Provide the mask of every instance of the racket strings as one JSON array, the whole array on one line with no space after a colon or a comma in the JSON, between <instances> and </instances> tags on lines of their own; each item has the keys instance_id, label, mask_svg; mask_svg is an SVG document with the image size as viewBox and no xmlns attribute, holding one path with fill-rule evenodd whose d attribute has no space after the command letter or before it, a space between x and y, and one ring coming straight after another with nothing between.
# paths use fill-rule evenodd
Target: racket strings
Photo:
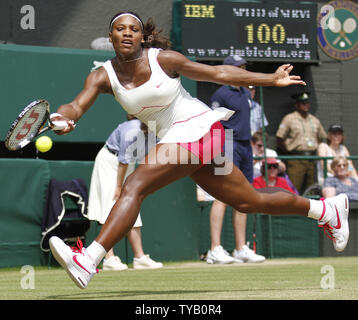
<instances>
[{"instance_id":1,"label":"racket strings","mask_svg":"<svg viewBox=\"0 0 358 320\"><path fill-rule=\"evenodd\" d=\"M23 111L15 121L11 127L8 133L6 140L6 146L11 150L16 150L24 141L31 140L36 134L43 126L45 124L49 108L47 102L41 101L36 104L31 105L24 109Z\"/></svg>"}]
</instances>

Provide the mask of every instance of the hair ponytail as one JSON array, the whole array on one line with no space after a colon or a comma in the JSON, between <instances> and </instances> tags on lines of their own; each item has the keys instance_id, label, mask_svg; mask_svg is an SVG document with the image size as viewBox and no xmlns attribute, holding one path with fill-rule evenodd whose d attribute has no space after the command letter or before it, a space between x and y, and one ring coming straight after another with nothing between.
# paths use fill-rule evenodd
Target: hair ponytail
<instances>
[{"instance_id":1,"label":"hair ponytail","mask_svg":"<svg viewBox=\"0 0 358 320\"><path fill-rule=\"evenodd\" d=\"M162 30L158 31L156 31L156 26L152 18L149 18L145 24L143 29L144 37L144 42L143 47L146 48L157 47L155 48L169 49L171 45L170 40L166 37L161 34Z\"/></svg>"}]
</instances>

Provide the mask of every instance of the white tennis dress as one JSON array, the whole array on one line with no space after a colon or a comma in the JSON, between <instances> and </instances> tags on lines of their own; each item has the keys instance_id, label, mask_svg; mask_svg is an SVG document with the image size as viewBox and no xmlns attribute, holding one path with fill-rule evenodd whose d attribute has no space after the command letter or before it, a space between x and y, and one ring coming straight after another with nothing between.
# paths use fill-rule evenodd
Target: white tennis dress
<instances>
[{"instance_id":1,"label":"white tennis dress","mask_svg":"<svg viewBox=\"0 0 358 320\"><path fill-rule=\"evenodd\" d=\"M131 89L124 88L119 81L110 60L106 61L103 66L107 72L115 98L127 112L140 120L148 126L152 131L156 130L156 134L160 139L159 143L176 143L180 142L184 143L197 141L207 133L215 122L222 120L228 120L234 112L223 107L213 110L199 100L193 97L185 90L181 84L180 77L174 78L170 78L161 68L157 60L157 56L161 49L153 48L148 49L148 56L150 67L152 72L149 80L138 87Z\"/></svg>"}]
</instances>

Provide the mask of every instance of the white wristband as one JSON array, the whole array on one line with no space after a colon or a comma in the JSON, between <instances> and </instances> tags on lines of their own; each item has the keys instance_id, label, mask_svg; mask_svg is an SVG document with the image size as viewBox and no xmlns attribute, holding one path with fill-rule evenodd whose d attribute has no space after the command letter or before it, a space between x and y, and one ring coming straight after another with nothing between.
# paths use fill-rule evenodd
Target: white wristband
<instances>
[{"instance_id":1,"label":"white wristband","mask_svg":"<svg viewBox=\"0 0 358 320\"><path fill-rule=\"evenodd\" d=\"M51 118L58 117L65 117L61 114L57 113L52 113L51 115L50 113L50 118L52 125L52 130L62 130L68 127L67 121L65 120L51 120ZM75 125L73 120L69 120L74 126L74 127L77 125Z\"/></svg>"},{"instance_id":2,"label":"white wristband","mask_svg":"<svg viewBox=\"0 0 358 320\"><path fill-rule=\"evenodd\" d=\"M58 116L62 117L64 116L58 113L53 113L51 114L50 115L50 119L52 119L54 117L58 117Z\"/></svg>"}]
</instances>

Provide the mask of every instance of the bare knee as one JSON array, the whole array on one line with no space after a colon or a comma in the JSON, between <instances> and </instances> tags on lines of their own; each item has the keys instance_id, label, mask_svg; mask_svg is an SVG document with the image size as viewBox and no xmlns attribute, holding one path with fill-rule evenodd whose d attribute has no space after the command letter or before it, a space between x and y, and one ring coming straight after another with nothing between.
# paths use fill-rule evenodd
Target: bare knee
<instances>
[{"instance_id":1,"label":"bare knee","mask_svg":"<svg viewBox=\"0 0 358 320\"><path fill-rule=\"evenodd\" d=\"M125 198L134 200L140 202L142 202L147 195L142 185L138 179L134 179L131 175L126 180L122 187L121 194L121 198Z\"/></svg>"}]
</instances>

